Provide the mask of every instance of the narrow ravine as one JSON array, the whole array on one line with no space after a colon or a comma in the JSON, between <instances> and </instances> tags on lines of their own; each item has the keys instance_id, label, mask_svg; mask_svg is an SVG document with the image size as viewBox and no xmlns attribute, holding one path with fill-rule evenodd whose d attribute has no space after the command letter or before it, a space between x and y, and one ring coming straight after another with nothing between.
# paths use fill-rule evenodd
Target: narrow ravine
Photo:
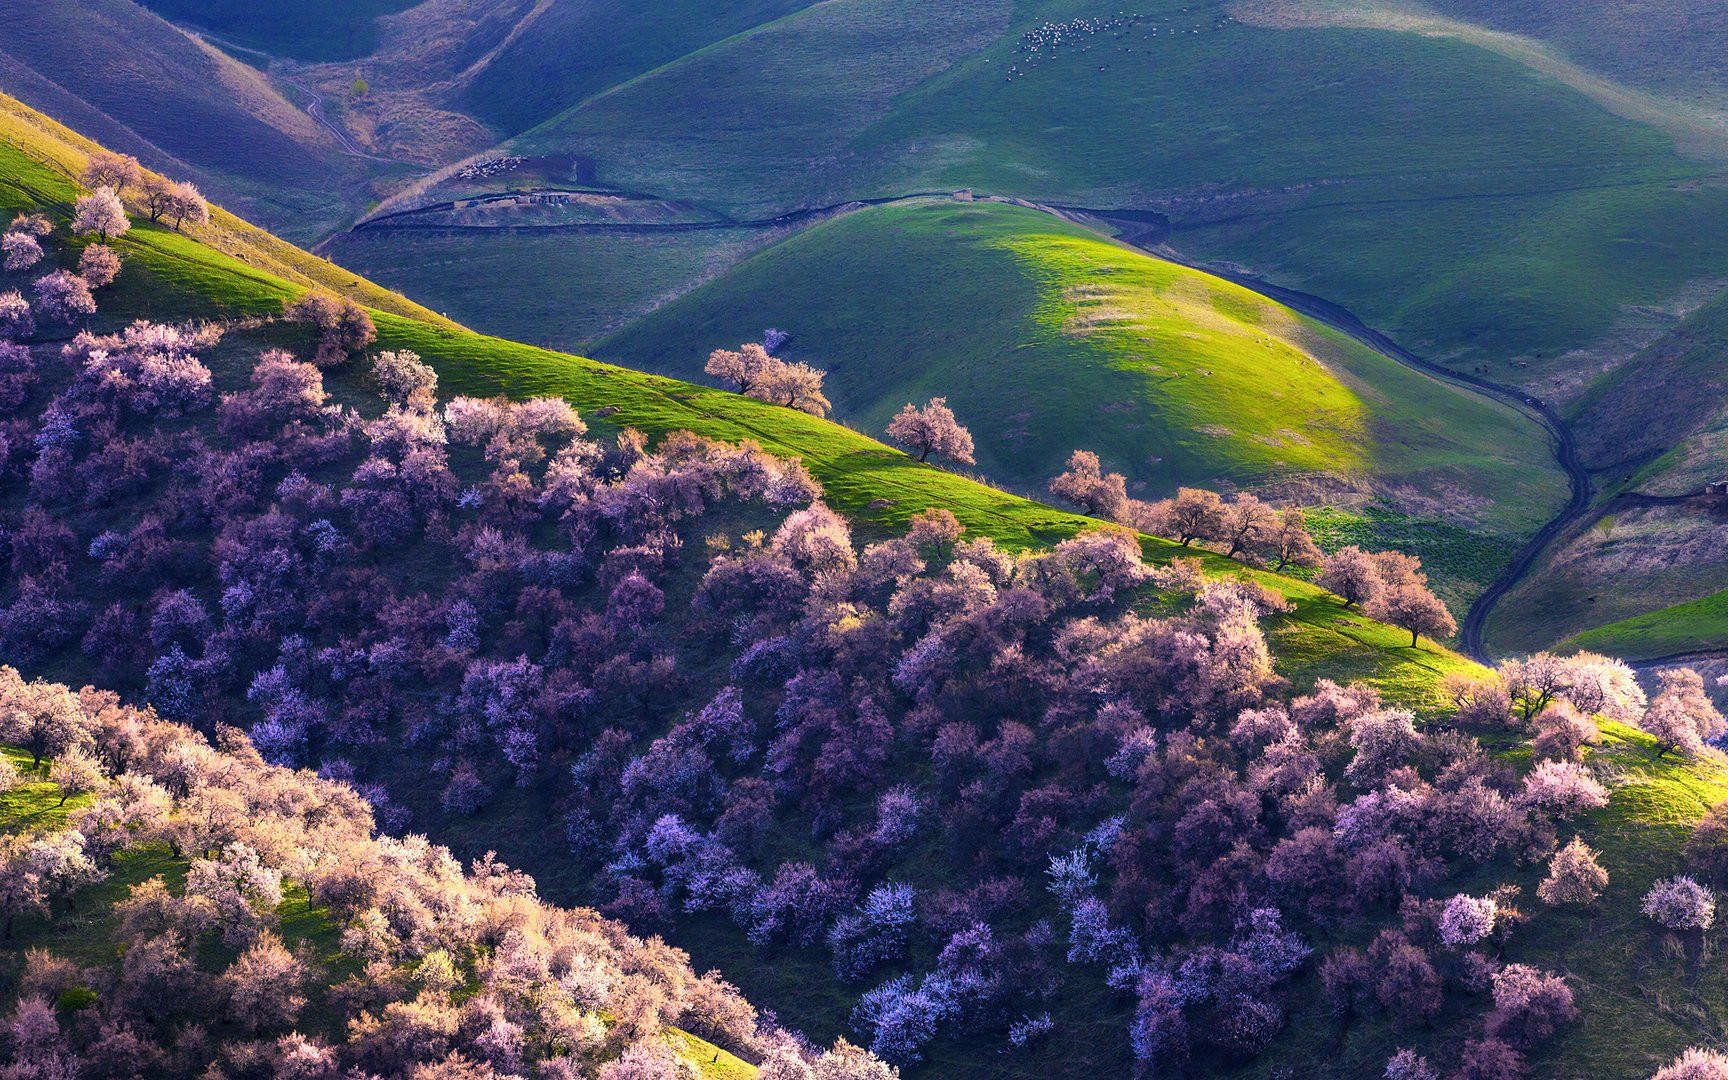
<instances>
[{"instance_id":1,"label":"narrow ravine","mask_svg":"<svg viewBox=\"0 0 1728 1080\"><path fill-rule=\"evenodd\" d=\"M975 199L1029 207L1078 224L1107 226L1119 241L1156 257L1227 280L1259 293L1341 333L1414 370L1514 408L1542 426L1548 434L1555 462L1568 479L1570 492L1567 504L1528 539L1511 561L1473 603L1460 624L1458 648L1479 662L1490 660L1484 645L1484 627L1497 604L1522 580L1553 542L1590 513L1594 490L1589 471L1582 463L1572 431L1551 404L1521 389L1450 368L1417 355L1337 303L1253 276L1188 259L1168 246L1169 224L1161 213L1128 209L1103 209L1037 202L1008 196L976 194ZM645 234L740 229L774 229L808 224L857 209L952 197L953 192L941 191L857 199L787 212L768 218L744 220L718 216L711 220L675 222L591 222L515 226L467 225L415 220L421 216L454 209L454 202L446 201L389 213L357 223L353 231L390 228L465 231L615 233ZM499 193L501 199L526 192Z\"/></svg>"}]
</instances>

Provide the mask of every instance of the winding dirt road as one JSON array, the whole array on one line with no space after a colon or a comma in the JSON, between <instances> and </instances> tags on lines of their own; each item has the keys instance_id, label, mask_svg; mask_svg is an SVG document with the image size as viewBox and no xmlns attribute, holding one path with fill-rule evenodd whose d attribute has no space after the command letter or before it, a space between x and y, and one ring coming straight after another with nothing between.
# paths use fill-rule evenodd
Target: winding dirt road
<instances>
[{"instance_id":1,"label":"winding dirt road","mask_svg":"<svg viewBox=\"0 0 1728 1080\"><path fill-rule=\"evenodd\" d=\"M300 79L280 73L277 77L308 97L304 109L305 113L334 139L343 152L351 156L387 163L391 160L372 153L356 140L346 127L330 118L327 113L322 95Z\"/></svg>"},{"instance_id":2,"label":"winding dirt road","mask_svg":"<svg viewBox=\"0 0 1728 1080\"><path fill-rule=\"evenodd\" d=\"M1594 488L1569 427L1549 403L1521 389L1455 370L1416 355L1339 304L1249 275L1186 259L1165 244L1169 226L1161 213L1125 209L1103 209L1040 203L1006 196L976 195L977 200L1026 206L1079 224L1101 223L1116 231L1117 239L1148 254L1217 276L1262 294L1348 336L1410 368L1515 409L1542 426L1548 434L1556 463L1568 478L1570 492L1567 504L1523 545L1513 559L1474 602L1462 622L1458 637L1460 649L1480 662L1488 660L1482 637L1487 619L1501 599L1522 580L1550 545L1591 512ZM764 219L741 220L718 216L712 220L688 222L590 222L540 225L488 226L416 221L417 217L454 209L454 202L443 202L385 214L356 224L354 230L385 228L444 230L503 230L521 232L648 233L781 228L805 224L851 210L951 197L953 192L942 191L852 200L825 206L800 209ZM500 200L528 192L499 193Z\"/></svg>"}]
</instances>

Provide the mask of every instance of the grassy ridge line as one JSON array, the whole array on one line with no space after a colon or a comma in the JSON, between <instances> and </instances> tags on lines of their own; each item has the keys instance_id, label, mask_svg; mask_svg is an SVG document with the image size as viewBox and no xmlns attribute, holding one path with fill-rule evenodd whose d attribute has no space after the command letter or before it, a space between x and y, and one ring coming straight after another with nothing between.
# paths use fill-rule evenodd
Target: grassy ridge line
<instances>
[{"instance_id":1,"label":"grassy ridge line","mask_svg":"<svg viewBox=\"0 0 1728 1080\"><path fill-rule=\"evenodd\" d=\"M1641 90L1579 66L1549 44L1521 34L1496 29L1433 12L1418 4L1386 4L1376 0L1301 0L1294 4L1254 0L1233 4L1233 13L1250 23L1281 29L1334 28L1389 31L1458 40L1508 58L1585 96L1615 115L1671 133L1682 150L1713 160L1728 160L1728 126L1718 112Z\"/></svg>"},{"instance_id":2,"label":"grassy ridge line","mask_svg":"<svg viewBox=\"0 0 1728 1080\"><path fill-rule=\"evenodd\" d=\"M616 409L597 427L633 426L655 436L679 429L726 441L753 439L772 452L800 458L824 486L829 502L870 536L901 528L913 514L932 506L951 510L972 535L984 535L1011 549L1048 546L1097 523L927 465L847 428L735 394L468 332L440 331L408 320L379 316L380 345L417 350L437 366L443 389L462 394L558 395L573 401L592 421L598 408ZM1446 672L1472 668L1469 661L1429 642L1409 649L1403 632L1346 611L1330 593L1295 579L1245 568L1239 563L1149 536L1141 544L1148 560L1159 564L1180 556L1199 556L1212 574L1247 573L1284 594L1295 608L1270 631L1284 674L1296 680L1366 678L1397 698L1432 707L1440 704L1438 681Z\"/></svg>"},{"instance_id":3,"label":"grassy ridge line","mask_svg":"<svg viewBox=\"0 0 1728 1080\"><path fill-rule=\"evenodd\" d=\"M289 243L212 204L210 226L195 231L199 243L301 288L319 288L345 295L372 308L453 328L459 324ZM32 176L14 175L14 164L6 161L0 171L7 179L26 184L46 204L67 208L80 190L73 179L81 170L89 153L100 148L96 143L5 94L0 94L0 142L43 167Z\"/></svg>"},{"instance_id":4,"label":"grassy ridge line","mask_svg":"<svg viewBox=\"0 0 1728 1080\"><path fill-rule=\"evenodd\" d=\"M553 394L567 398L603 430L630 425L656 437L681 429L728 442L752 438L773 453L800 458L823 485L830 502L872 537L899 528L914 514L929 507L947 508L971 531L1013 549L1041 548L1073 535L1095 522L926 465L843 426L734 394L475 333L446 321L402 316L389 309L423 310L399 298L387 308L375 308L380 348L412 348L435 365L447 393L522 396ZM1471 666L1468 661L1434 644L1406 647L1403 631L1358 618L1317 587L1273 574L1255 575L1291 599L1297 610L1270 630L1285 675L1303 684L1321 676L1368 679L1396 698L1425 708L1441 705L1437 673ZM270 315L301 288L274 272L160 227L139 225L119 242L128 261L119 281L102 294L103 317L210 318ZM57 167L6 145L17 129L0 126L0 210L24 209L46 196L63 208L74 189L63 165ZM1142 541L1147 557L1158 563L1188 553L1170 541L1147 537ZM1246 572L1240 565L1217 556L1203 556L1213 573ZM365 282L362 297L385 293ZM616 410L602 421L601 409Z\"/></svg>"},{"instance_id":5,"label":"grassy ridge line","mask_svg":"<svg viewBox=\"0 0 1728 1080\"><path fill-rule=\"evenodd\" d=\"M124 959L116 944L120 922L113 909L135 886L159 876L174 890L183 886L190 862L173 854L164 843L117 853L104 880L79 891L69 908L50 920L29 916L19 919L14 938L0 950L0 988L7 988L21 968L26 950L39 947L84 966L115 971ZM326 979L314 983L318 989L327 988L359 970L361 961L341 951L341 928L332 922L326 909L315 905L303 885L284 881L284 899L276 911L281 939L291 947L307 946ZM72 813L94 801L92 795L82 794L62 802L56 785L37 777L0 794L0 835L53 833L66 827ZM758 1068L707 1041L676 1027L666 1030L667 1043L694 1067L702 1080L750 1080L758 1074ZM301 1029L316 1029L323 1020L324 1034L340 1035L334 1028L335 1017L324 1009L317 989ZM20 748L0 744L0 752L26 777L45 775L30 772L31 756ZM207 943L199 958L225 964L233 958L232 949Z\"/></svg>"}]
</instances>

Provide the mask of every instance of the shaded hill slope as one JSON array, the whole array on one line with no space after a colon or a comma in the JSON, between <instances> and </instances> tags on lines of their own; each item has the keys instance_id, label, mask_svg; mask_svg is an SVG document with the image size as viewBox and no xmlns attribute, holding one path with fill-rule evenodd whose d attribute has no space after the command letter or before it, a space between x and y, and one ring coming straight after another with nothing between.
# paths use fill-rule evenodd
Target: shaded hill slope
<instances>
[{"instance_id":1,"label":"shaded hill slope","mask_svg":"<svg viewBox=\"0 0 1728 1080\"><path fill-rule=\"evenodd\" d=\"M144 5L168 18L184 21L241 45L269 53L311 61L355 60L366 55L377 45L376 17L411 7L417 0L290 0L262 5L244 0L145 0Z\"/></svg>"},{"instance_id":2,"label":"shaded hill slope","mask_svg":"<svg viewBox=\"0 0 1728 1080\"><path fill-rule=\"evenodd\" d=\"M121 145L155 167L171 170L177 161L194 167L205 186L234 200L253 215L298 237L314 237L346 219L366 182L357 165L313 119L281 95L262 74L181 31L151 11L126 0L41 0L9 9L0 51L37 77L0 84L0 88L78 123L65 98L106 119L98 133L129 131L149 146ZM46 92L43 82L52 84L60 93Z\"/></svg>"},{"instance_id":3,"label":"shaded hill slope","mask_svg":"<svg viewBox=\"0 0 1728 1080\"><path fill-rule=\"evenodd\" d=\"M586 98L736 34L809 6L814 0L685 0L647 5L621 0L555 0L534 17L533 25L502 47L459 91L458 101L472 114L510 135L530 128L574 106ZM585 60L580 64L570 64L571 49L579 50Z\"/></svg>"}]
</instances>

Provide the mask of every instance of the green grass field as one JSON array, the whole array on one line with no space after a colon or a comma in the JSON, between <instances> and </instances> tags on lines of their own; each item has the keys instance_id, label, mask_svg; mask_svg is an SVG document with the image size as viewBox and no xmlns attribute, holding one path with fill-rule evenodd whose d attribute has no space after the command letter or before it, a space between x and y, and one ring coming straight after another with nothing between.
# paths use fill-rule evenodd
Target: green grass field
<instances>
[{"instance_id":1,"label":"green grass field","mask_svg":"<svg viewBox=\"0 0 1728 1080\"><path fill-rule=\"evenodd\" d=\"M1565 647L1587 649L1635 659L1647 659L1728 647L1728 590L1596 627L1569 638Z\"/></svg>"},{"instance_id":2,"label":"green grass field","mask_svg":"<svg viewBox=\"0 0 1728 1080\"><path fill-rule=\"evenodd\" d=\"M1562 490L1540 428L1506 408L1411 370L1246 289L1124 247L1088 229L1025 206L940 201L869 208L824 222L750 258L731 272L594 345L595 354L626 366L698 378L709 350L757 339L768 325L793 334L784 354L826 369L838 417L866 432L879 433L902 404L944 394L978 441L979 470L1013 489L1037 493L1077 446L1096 450L1143 494L1164 494L1183 484L1222 486L1281 483L1369 491L1507 535L1530 531L1558 505Z\"/></svg>"}]
</instances>

